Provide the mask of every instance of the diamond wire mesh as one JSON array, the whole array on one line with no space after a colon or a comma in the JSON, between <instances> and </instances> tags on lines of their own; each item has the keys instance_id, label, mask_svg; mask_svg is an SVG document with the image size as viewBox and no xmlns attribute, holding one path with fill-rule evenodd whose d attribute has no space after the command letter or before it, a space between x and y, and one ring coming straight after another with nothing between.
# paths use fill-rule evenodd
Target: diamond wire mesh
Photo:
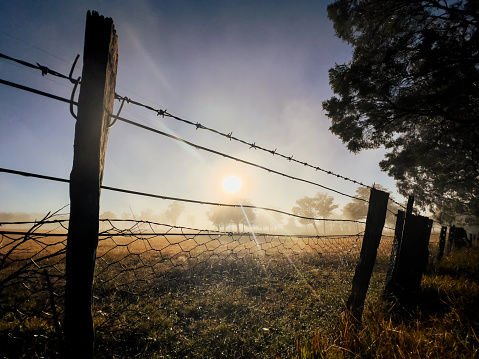
<instances>
[{"instance_id":1,"label":"diamond wire mesh","mask_svg":"<svg viewBox=\"0 0 479 359\"><path fill-rule=\"evenodd\" d=\"M242 233L230 233L182 228L149 222L111 220L102 222L96 264L93 313L96 331L96 345L98 357L107 358L117 357L230 358L250 358L293 357L297 338L309 337L317 330L331 328L339 317L350 291L352 278L362 243L362 234L317 237ZM38 352L46 351L49 356L60 350L61 332L60 324L63 316L66 234L51 232L44 235L32 233L24 236L3 234L0 245L1 261L0 273L2 341L20 343L23 348L32 347ZM383 286L392 242L392 237L383 237L378 252L377 264L371 280L370 293L380 292Z\"/></svg>"}]
</instances>

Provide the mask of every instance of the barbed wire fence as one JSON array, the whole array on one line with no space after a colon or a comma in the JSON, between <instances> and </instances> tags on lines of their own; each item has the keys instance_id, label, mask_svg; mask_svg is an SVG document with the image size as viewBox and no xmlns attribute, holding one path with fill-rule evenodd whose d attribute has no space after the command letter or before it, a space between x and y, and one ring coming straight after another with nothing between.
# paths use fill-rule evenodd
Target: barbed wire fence
<instances>
[{"instance_id":1,"label":"barbed wire fence","mask_svg":"<svg viewBox=\"0 0 479 359\"><path fill-rule=\"evenodd\" d=\"M212 357L233 357L237 358L294 356L298 339L310 336L319 328L326 330L334 325L344 307L361 249L363 233L313 236L296 234L255 233L254 229L243 233L185 227L140 220L110 220L101 220L96 263L93 313L97 337L97 350L101 357L117 357L150 356L154 353L185 358ZM10 350L32 355L54 356L62 351L65 286L65 257L69 220L56 211L35 222L2 222L0 230L0 309L4 328L2 340L12 345ZM284 159L365 187L363 183L279 153L234 136L170 114L117 94L116 98L121 101L120 110L112 118L111 126L117 120L184 143L195 148L296 181L304 182L352 199L367 203L366 199L351 195L309 180L300 178L202 146L119 116L124 102L144 107L164 117L168 117ZM102 186L106 190L161 199L217 206L275 212L282 215L313 221L344 222L364 227L365 221L311 218L260 206L207 202L190 199L170 197L126 189ZM81 84L81 79L72 77L76 60L69 75L63 75L46 67L0 54L2 58L69 81L75 86L69 99L0 79L0 83L69 104L72 115L76 88ZM383 287L394 236L384 234L379 247L377 260L370 287L371 293L380 293ZM0 172L58 182L69 183L66 179L10 169L0 168ZM392 214L399 203L392 201L396 206L389 209Z\"/></svg>"}]
</instances>

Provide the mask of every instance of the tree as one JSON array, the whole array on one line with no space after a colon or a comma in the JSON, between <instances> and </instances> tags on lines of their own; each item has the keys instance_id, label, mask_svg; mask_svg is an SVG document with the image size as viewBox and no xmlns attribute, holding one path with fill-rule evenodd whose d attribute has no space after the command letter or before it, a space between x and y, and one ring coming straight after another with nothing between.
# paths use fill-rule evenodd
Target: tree
<instances>
[{"instance_id":1,"label":"tree","mask_svg":"<svg viewBox=\"0 0 479 359\"><path fill-rule=\"evenodd\" d=\"M358 220L365 219L367 215L368 209L368 202L362 201L364 200L368 200L370 193L370 189L366 187L360 186L356 191L356 196L354 196L363 200L358 199L352 199L352 202L347 203L343 208L343 215L347 218L353 220Z\"/></svg>"},{"instance_id":2,"label":"tree","mask_svg":"<svg viewBox=\"0 0 479 359\"><path fill-rule=\"evenodd\" d=\"M103 212L99 217L101 219L113 219L117 218L116 214L114 214L114 213L110 211L105 211L107 212Z\"/></svg>"},{"instance_id":3,"label":"tree","mask_svg":"<svg viewBox=\"0 0 479 359\"><path fill-rule=\"evenodd\" d=\"M256 219L256 214L252 208L246 208L244 207L252 204L247 200L241 200L242 206L238 205L237 207L223 206L219 206L214 208L207 212L208 218L219 231L222 225L225 232L226 230L226 226L232 223L236 225L237 232L240 232L239 227L241 223L243 226L243 232L244 230L244 225L248 223L248 221L252 225Z\"/></svg>"},{"instance_id":4,"label":"tree","mask_svg":"<svg viewBox=\"0 0 479 359\"><path fill-rule=\"evenodd\" d=\"M114 213L110 211L107 211L100 214L99 219L114 219L118 217L114 214ZM103 229L108 228L108 225L104 222L100 222L100 230L105 230Z\"/></svg>"},{"instance_id":5,"label":"tree","mask_svg":"<svg viewBox=\"0 0 479 359\"><path fill-rule=\"evenodd\" d=\"M256 214L252 208L247 208L243 207L251 205L250 201L244 199L240 201L241 206L237 207L230 207L229 214L229 218L232 223L236 224L237 232L239 232L239 225L242 224L243 226L243 232L244 230L244 225L249 223L251 226L255 222L256 218Z\"/></svg>"},{"instance_id":6,"label":"tree","mask_svg":"<svg viewBox=\"0 0 479 359\"><path fill-rule=\"evenodd\" d=\"M282 224L283 216L281 213L274 211L266 211L261 214L256 216L255 223L255 225L259 227L263 232L265 227L270 231L274 231ZM280 209L273 207L275 206L268 206L269 208L278 210Z\"/></svg>"},{"instance_id":7,"label":"tree","mask_svg":"<svg viewBox=\"0 0 479 359\"><path fill-rule=\"evenodd\" d=\"M305 217L307 218L300 218L299 222L306 225L311 223L319 236L319 232L315 222L312 218L328 218L331 214L334 209L339 205L333 204L334 198L322 192L318 192L314 197L308 197L306 196L296 201L297 206L292 209L293 213L299 216Z\"/></svg>"},{"instance_id":8,"label":"tree","mask_svg":"<svg viewBox=\"0 0 479 359\"><path fill-rule=\"evenodd\" d=\"M368 210L368 205L367 201L369 200L370 192L370 188L361 186L357 188L356 193L356 197L359 199L352 199L352 202L347 203L343 208L343 212L344 216L350 219L355 220L361 220L366 218ZM393 198L390 194L389 198L390 200L388 203L388 210L386 214L385 224L391 227L394 227L396 222L396 215L399 209L399 206L393 202ZM385 187L375 183L374 187L375 189L383 191L390 193Z\"/></svg>"},{"instance_id":9,"label":"tree","mask_svg":"<svg viewBox=\"0 0 479 359\"><path fill-rule=\"evenodd\" d=\"M296 201L297 206L293 207L292 210L293 214L307 218L300 218L298 219L300 223L305 225L312 224L317 234L319 235L319 232L315 222L312 218L317 218L313 198L305 196Z\"/></svg>"},{"instance_id":10,"label":"tree","mask_svg":"<svg viewBox=\"0 0 479 359\"><path fill-rule=\"evenodd\" d=\"M213 224L217 229L219 231L221 230L221 226L223 226L223 230L226 231L226 227L231 221L229 217L228 210L229 212L229 207L222 206L219 206L212 208L207 212L207 216L208 218Z\"/></svg>"},{"instance_id":11,"label":"tree","mask_svg":"<svg viewBox=\"0 0 479 359\"><path fill-rule=\"evenodd\" d=\"M169 205L167 210L165 211L165 215L168 221L174 222L173 223L173 225L176 226L179 216L184 212L185 208L183 204L178 201L174 201L173 203Z\"/></svg>"},{"instance_id":12,"label":"tree","mask_svg":"<svg viewBox=\"0 0 479 359\"><path fill-rule=\"evenodd\" d=\"M479 215L479 83L479 35L477 31L479 3L472 0L339 0L328 6L328 16L333 21L336 35L354 47L353 59L347 64L336 65L329 72L331 88L337 95L322 103L332 121L331 130L354 152L384 146L388 151L384 160L380 162L380 168L396 179L399 192L404 195L414 194L416 203L433 211L447 202L455 201L463 204L459 211Z\"/></svg>"},{"instance_id":13,"label":"tree","mask_svg":"<svg viewBox=\"0 0 479 359\"><path fill-rule=\"evenodd\" d=\"M272 223L271 218L264 214L259 214L261 215L257 215L255 223L256 226L262 230L260 231L264 231L264 228L271 228Z\"/></svg>"}]
</instances>

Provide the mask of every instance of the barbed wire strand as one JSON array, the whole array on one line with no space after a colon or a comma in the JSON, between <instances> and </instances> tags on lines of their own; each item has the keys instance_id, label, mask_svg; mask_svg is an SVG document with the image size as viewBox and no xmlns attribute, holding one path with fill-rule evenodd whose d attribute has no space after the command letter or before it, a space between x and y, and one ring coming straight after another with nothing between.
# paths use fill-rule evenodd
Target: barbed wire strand
<instances>
[{"instance_id":1,"label":"barbed wire strand","mask_svg":"<svg viewBox=\"0 0 479 359\"><path fill-rule=\"evenodd\" d=\"M169 117L181 122L194 126L198 129L203 129L237 142L250 146L249 148L258 149L262 151L276 155L291 162L294 162L342 179L359 185L368 188L373 188L358 181L322 168L318 166L314 166L302 161L297 160L292 156L287 156L278 152L277 149L271 150L247 141L232 136L232 132L227 134L217 130L205 126L199 123L196 123L168 113L167 110L156 109L150 106L115 93L115 98L121 101L121 105L119 113L125 102L145 108L156 113L158 116ZM0 53L0 57L20 64L32 68L40 70L44 76L48 74L69 80L73 84L78 85L80 79L73 79L72 74L78 60L79 56L78 54L72 65L70 73L68 76L62 74L38 63L34 64ZM111 127L118 118L118 114L110 125ZM35 93L40 94L37 89ZM22 89L26 89L24 86Z\"/></svg>"},{"instance_id":2,"label":"barbed wire strand","mask_svg":"<svg viewBox=\"0 0 479 359\"><path fill-rule=\"evenodd\" d=\"M177 140L193 147L199 150L203 150L212 153L252 166L262 169L274 174L280 175L287 178L311 184L341 195L354 199L368 203L368 200L353 196L311 181L292 176L254 163L231 156L221 152L197 145L173 135L158 130L118 116L110 115L111 118L114 118L114 121L118 120L144 129ZM14 83L0 79L0 83L37 94L58 100L66 103L78 105L77 102L48 93ZM74 84L77 85L78 81Z\"/></svg>"},{"instance_id":3,"label":"barbed wire strand","mask_svg":"<svg viewBox=\"0 0 479 359\"><path fill-rule=\"evenodd\" d=\"M338 174L320 167L311 165L306 162L299 161L292 156L287 156L277 152L277 149L273 150L267 149L263 147L232 136L232 132L227 134L219 131L179 117L171 114L164 110L159 110L124 96L119 95L115 92L115 98L121 101L121 106L118 115L125 102L142 107L154 112L159 116L169 117L196 127L196 129L203 129L227 138L249 146L280 157L286 159L291 162L295 162L336 177L362 186L368 188L374 188L358 181ZM72 65L70 72L68 76L62 74L38 63L34 64L0 53L0 58L12 61L27 67L40 70L43 76L50 74L70 81L75 87L72 96L70 100L51 94L21 85L0 79L0 83L65 102L71 105L79 105L73 99L76 88L82 79L76 79L72 78L73 72L80 55L77 55ZM318 184L322 188L362 201L368 202L367 200L346 194ZM120 116L111 116L115 119L110 125L111 127ZM390 198L390 200L402 207L404 206ZM70 111L73 117L77 119L71 108ZM306 181L311 184L314 182ZM200 149L199 147L194 146L195 148ZM293 179L292 175L290 178Z\"/></svg>"},{"instance_id":4,"label":"barbed wire strand","mask_svg":"<svg viewBox=\"0 0 479 359\"><path fill-rule=\"evenodd\" d=\"M280 175L287 178L318 186L322 188L347 197L368 203L368 200L353 196L325 186L318 183L292 176L254 163L231 156L221 152L197 145L173 135L158 130L118 116L110 115L110 117L121 121L167 137L177 140L193 147L199 150L203 150L212 153L252 166L262 169L274 174ZM71 104L79 104L71 99L63 98L52 94L41 91L21 85L0 79L0 83L47 97Z\"/></svg>"},{"instance_id":5,"label":"barbed wire strand","mask_svg":"<svg viewBox=\"0 0 479 359\"><path fill-rule=\"evenodd\" d=\"M276 155L289 161L293 162L321 171L325 173L359 185L370 189L375 187L366 185L358 181L338 174L328 170L326 170L318 166L314 166L296 159L292 156L287 156L277 152L277 149L273 150L267 149L253 143L232 136L232 132L227 134L211 128L204 126L199 123L196 123L171 114L165 110L159 110L124 96L115 93L115 98L121 102L120 112L125 102L130 103L137 106L142 107L154 112L159 116L172 118L176 120L196 127L196 129L203 129L227 138L249 146L250 148L258 149L271 154ZM397 202L390 197L389 200L405 209L404 205ZM111 125L118 119L119 113L116 116L112 116L114 120ZM356 199L368 202L368 201L357 197L353 197Z\"/></svg>"},{"instance_id":6,"label":"barbed wire strand","mask_svg":"<svg viewBox=\"0 0 479 359\"><path fill-rule=\"evenodd\" d=\"M0 80L0 84L2 84L22 90L53 99L70 104L77 105L78 105L78 102L49 93L42 91L29 87L15 83L1 79Z\"/></svg>"},{"instance_id":7,"label":"barbed wire strand","mask_svg":"<svg viewBox=\"0 0 479 359\"><path fill-rule=\"evenodd\" d=\"M33 64L26 61L14 58L9 56L2 53L0 53L0 58L15 62L24 66L39 70L41 71L43 76L50 74L51 75L68 80L73 83L75 83L75 81L72 77L73 70L75 67L80 55L77 55L73 63L69 76L67 76L51 69L45 66L40 65L39 63Z\"/></svg>"},{"instance_id":8,"label":"barbed wire strand","mask_svg":"<svg viewBox=\"0 0 479 359\"><path fill-rule=\"evenodd\" d=\"M267 171L267 172L282 176L287 178L306 183L317 186L326 190L354 199L368 203L368 200L358 197L350 195L315 182L300 178L289 175L282 172L241 159L218 151L202 146L193 143L185 140L181 138L153 128L127 119L125 118L113 115L110 115L111 117L134 126L138 127L143 129L181 142L197 149L212 153L242 163Z\"/></svg>"},{"instance_id":9,"label":"barbed wire strand","mask_svg":"<svg viewBox=\"0 0 479 359\"><path fill-rule=\"evenodd\" d=\"M198 123L193 122L171 114L166 110L156 109L150 106L131 99L127 97L116 94L116 99L138 106L145 108L156 113L157 116L168 117L176 120L196 127L196 129L203 129L232 140L243 144L249 146L249 148L257 149L285 159L291 162L297 163L325 173L359 185L367 188L371 188L371 186L366 185L358 181L322 168L318 166L314 166L305 162L296 159L292 156L285 155L278 152L277 149L271 150L258 145L254 142L252 143L238 138L232 135L233 132L225 133Z\"/></svg>"},{"instance_id":10,"label":"barbed wire strand","mask_svg":"<svg viewBox=\"0 0 479 359\"><path fill-rule=\"evenodd\" d=\"M337 174L319 167L320 166L314 166L296 159L292 156L287 156L280 153L276 150L270 150L263 147L232 136L232 132L227 134L219 131L179 117L171 114L164 110L159 110L152 107L131 99L125 96L115 94L115 98L121 101L121 106L122 108L125 101L134 105L142 107L154 112L158 115L165 117L169 117L181 122L194 126L198 129L203 129L227 138L249 146L252 148L264 151L288 160L323 172L341 179L349 181L367 188L371 188L371 187L353 179ZM77 84L79 80L74 80L72 77L73 70L79 57L78 54L72 66L69 76L64 75L38 63L36 65L31 63L8 56L4 54L0 53L0 57L20 64L31 68L40 70L44 76L48 74L69 80L72 84ZM115 119L110 126L112 126L118 117L116 115Z\"/></svg>"},{"instance_id":11,"label":"barbed wire strand","mask_svg":"<svg viewBox=\"0 0 479 359\"><path fill-rule=\"evenodd\" d=\"M251 205L229 204L225 203L211 202L175 197L166 196L130 190L103 185L99 188L111 191L153 198L190 203L222 207L245 208L258 209L282 214L302 219L314 221L339 222L366 223L362 221L344 219L337 219L317 218L302 216L287 212L271 208ZM0 172L29 177L65 183L70 183L70 180L62 178L37 174L29 172L19 171L10 169L0 168Z\"/></svg>"}]
</instances>

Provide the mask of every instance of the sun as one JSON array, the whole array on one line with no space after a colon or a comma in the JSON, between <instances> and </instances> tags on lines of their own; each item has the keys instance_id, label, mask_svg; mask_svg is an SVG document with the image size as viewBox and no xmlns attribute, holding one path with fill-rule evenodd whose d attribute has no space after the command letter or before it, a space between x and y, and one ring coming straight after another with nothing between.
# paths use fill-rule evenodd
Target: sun
<instances>
[{"instance_id":1,"label":"sun","mask_svg":"<svg viewBox=\"0 0 479 359\"><path fill-rule=\"evenodd\" d=\"M236 176L232 175L227 177L223 180L223 189L228 192L230 193L234 193L240 190L242 183L240 178Z\"/></svg>"}]
</instances>

